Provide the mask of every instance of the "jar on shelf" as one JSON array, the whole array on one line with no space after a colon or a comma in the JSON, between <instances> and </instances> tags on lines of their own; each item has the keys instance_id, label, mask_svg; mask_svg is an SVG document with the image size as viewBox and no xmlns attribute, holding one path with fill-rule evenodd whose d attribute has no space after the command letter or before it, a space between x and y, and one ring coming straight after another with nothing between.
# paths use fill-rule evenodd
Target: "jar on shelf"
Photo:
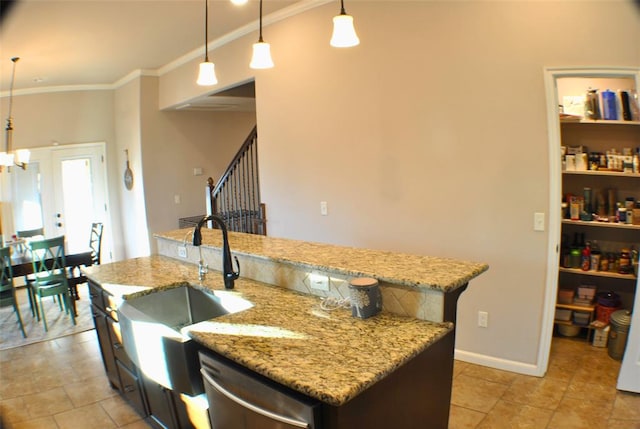
<instances>
[{"instance_id":1,"label":"jar on shelf","mask_svg":"<svg viewBox=\"0 0 640 429\"><path fill-rule=\"evenodd\" d=\"M620 254L618 266L618 274L632 274L631 255L629 248L622 248Z\"/></svg>"}]
</instances>

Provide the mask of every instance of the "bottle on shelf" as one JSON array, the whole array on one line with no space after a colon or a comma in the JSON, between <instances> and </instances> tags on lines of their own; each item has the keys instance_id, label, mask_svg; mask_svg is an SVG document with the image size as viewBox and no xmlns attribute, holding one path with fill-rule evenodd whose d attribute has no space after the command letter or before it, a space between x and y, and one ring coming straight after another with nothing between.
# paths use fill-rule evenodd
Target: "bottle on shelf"
<instances>
[{"instance_id":1,"label":"bottle on shelf","mask_svg":"<svg viewBox=\"0 0 640 429\"><path fill-rule=\"evenodd\" d=\"M590 270L591 258L591 250L590 243L588 242L587 241L585 246L582 250L581 257L581 269L584 271L588 271Z\"/></svg>"},{"instance_id":2,"label":"bottle on shelf","mask_svg":"<svg viewBox=\"0 0 640 429\"><path fill-rule=\"evenodd\" d=\"M601 252L598 244L596 240L594 240L591 246L591 250L590 269L592 271L600 271Z\"/></svg>"}]
</instances>

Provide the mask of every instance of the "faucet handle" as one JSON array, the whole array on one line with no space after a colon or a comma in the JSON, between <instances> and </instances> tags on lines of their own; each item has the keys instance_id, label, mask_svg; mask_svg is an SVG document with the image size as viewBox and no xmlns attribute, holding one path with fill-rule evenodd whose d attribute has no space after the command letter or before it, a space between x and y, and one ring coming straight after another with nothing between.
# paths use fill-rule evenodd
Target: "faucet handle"
<instances>
[{"instance_id":1,"label":"faucet handle","mask_svg":"<svg viewBox=\"0 0 640 429\"><path fill-rule=\"evenodd\" d=\"M234 255L234 258L236 263L237 271L231 273L234 279L236 279L239 277L240 271L240 267L239 262L237 256Z\"/></svg>"}]
</instances>

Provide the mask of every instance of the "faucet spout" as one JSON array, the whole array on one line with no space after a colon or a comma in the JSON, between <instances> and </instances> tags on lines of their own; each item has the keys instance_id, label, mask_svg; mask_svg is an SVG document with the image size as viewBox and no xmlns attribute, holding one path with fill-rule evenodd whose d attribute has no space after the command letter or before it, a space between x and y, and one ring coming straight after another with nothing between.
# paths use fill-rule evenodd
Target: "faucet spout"
<instances>
[{"instance_id":1,"label":"faucet spout","mask_svg":"<svg viewBox=\"0 0 640 429\"><path fill-rule=\"evenodd\" d=\"M209 215L200 220L195 228L193 236L193 246L200 246L202 243L202 238L201 229L204 224L209 221L213 221L218 224L222 231L223 239L222 253L223 265L223 276L224 284L226 289L234 289L234 281L239 277L240 269L238 259L234 256L236 262L237 272L233 270L233 267L229 245L228 238L227 228L222 218L215 215ZM202 261L200 261L200 265L202 265Z\"/></svg>"}]
</instances>

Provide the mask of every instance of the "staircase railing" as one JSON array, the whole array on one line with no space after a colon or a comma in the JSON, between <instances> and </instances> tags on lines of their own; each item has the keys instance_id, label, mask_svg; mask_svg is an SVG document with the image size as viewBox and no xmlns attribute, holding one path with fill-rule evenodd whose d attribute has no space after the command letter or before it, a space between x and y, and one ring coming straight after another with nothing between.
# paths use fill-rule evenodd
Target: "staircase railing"
<instances>
[{"instance_id":1,"label":"staircase railing","mask_svg":"<svg viewBox=\"0 0 640 429\"><path fill-rule=\"evenodd\" d=\"M266 235L266 220L265 205L261 203L259 181L258 166L257 128L254 127L215 186L212 186L212 180L210 180L211 213L219 216L224 220L228 230L262 235Z\"/></svg>"}]
</instances>

